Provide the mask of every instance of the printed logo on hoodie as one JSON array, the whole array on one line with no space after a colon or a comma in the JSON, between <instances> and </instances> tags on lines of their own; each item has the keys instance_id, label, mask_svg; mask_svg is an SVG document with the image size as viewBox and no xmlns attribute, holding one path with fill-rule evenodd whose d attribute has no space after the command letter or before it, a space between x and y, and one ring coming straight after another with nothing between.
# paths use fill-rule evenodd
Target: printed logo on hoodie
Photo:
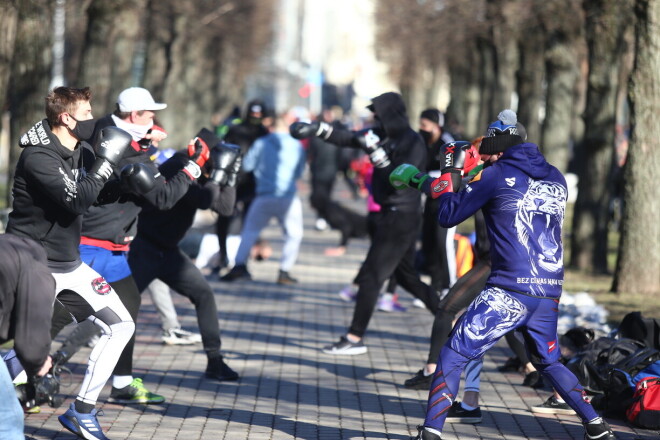
<instances>
[{"instance_id":1,"label":"printed logo on hoodie","mask_svg":"<svg viewBox=\"0 0 660 440\"><path fill-rule=\"evenodd\" d=\"M46 145L50 144L50 140L43 126L43 122L39 121L26 133L21 137L20 142L21 146L34 145L40 145L38 144Z\"/></svg>"}]
</instances>

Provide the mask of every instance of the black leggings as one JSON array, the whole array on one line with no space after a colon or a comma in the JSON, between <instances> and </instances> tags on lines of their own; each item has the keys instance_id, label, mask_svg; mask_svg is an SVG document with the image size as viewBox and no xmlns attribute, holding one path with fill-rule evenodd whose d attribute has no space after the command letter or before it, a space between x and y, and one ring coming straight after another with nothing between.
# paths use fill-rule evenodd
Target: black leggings
<instances>
[{"instance_id":1,"label":"black leggings","mask_svg":"<svg viewBox=\"0 0 660 440\"><path fill-rule=\"evenodd\" d=\"M455 283L444 298L440 302L435 317L432 330L430 349L427 363L431 364L436 363L441 350L448 338L451 331L454 319L457 313L468 306L484 288L491 271L490 261L485 262L480 260Z\"/></svg>"},{"instance_id":2,"label":"black leggings","mask_svg":"<svg viewBox=\"0 0 660 440\"><path fill-rule=\"evenodd\" d=\"M437 291L445 289L449 289L452 281L450 272L449 263L451 260L455 260L455 250L453 244L453 236L450 242L453 246L447 247L447 236L449 229L441 227L438 223L437 215L439 202L437 199L427 198L425 205L423 216L422 231L422 252L427 270L431 277L431 286Z\"/></svg>"},{"instance_id":3,"label":"black leggings","mask_svg":"<svg viewBox=\"0 0 660 440\"><path fill-rule=\"evenodd\" d=\"M220 334L217 307L212 289L200 271L184 253L178 248L163 249L146 240L142 239L138 235L132 244L129 254L129 264L138 289L141 293L154 279L158 278L178 293L188 298L195 307L200 332L204 349L210 354L218 352L220 348Z\"/></svg>"},{"instance_id":4,"label":"black leggings","mask_svg":"<svg viewBox=\"0 0 660 440\"><path fill-rule=\"evenodd\" d=\"M512 349L516 356L520 361L522 366L524 366L531 361L530 359L522 339L523 337L518 330L513 330L515 331L508 332L505 336L506 341L510 348Z\"/></svg>"},{"instance_id":5,"label":"black leggings","mask_svg":"<svg viewBox=\"0 0 660 440\"><path fill-rule=\"evenodd\" d=\"M417 212L408 212L394 211L386 209L371 216L374 221L375 229L370 247L366 257L355 280L359 286L353 318L349 332L360 337L364 335L378 299L379 292L384 283L393 273L399 286L400 285L414 296L422 300L431 313L435 313L439 302L437 292L421 281L414 267L415 244L420 217Z\"/></svg>"}]
</instances>

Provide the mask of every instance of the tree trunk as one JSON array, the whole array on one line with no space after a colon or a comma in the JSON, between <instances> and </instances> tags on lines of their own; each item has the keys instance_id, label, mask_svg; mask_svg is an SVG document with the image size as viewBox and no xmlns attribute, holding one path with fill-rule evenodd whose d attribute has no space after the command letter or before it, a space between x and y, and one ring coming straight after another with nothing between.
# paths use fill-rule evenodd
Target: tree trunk
<instances>
[{"instance_id":1,"label":"tree trunk","mask_svg":"<svg viewBox=\"0 0 660 440\"><path fill-rule=\"evenodd\" d=\"M0 4L0 112L4 112L6 105L7 94L15 43L17 29L18 15L18 11L15 0L13 1L5 1ZM2 128L0 117L0 129Z\"/></svg>"},{"instance_id":2,"label":"tree trunk","mask_svg":"<svg viewBox=\"0 0 660 440\"><path fill-rule=\"evenodd\" d=\"M81 86L88 86L92 89L93 97L93 109L97 114L108 113L114 110L118 94L125 88L135 84L132 77L132 70L135 53L135 45L139 38L142 31L141 20L146 0L117 1L109 2L105 0L94 0L87 11L88 22L77 83Z\"/></svg>"},{"instance_id":3,"label":"tree trunk","mask_svg":"<svg viewBox=\"0 0 660 440\"><path fill-rule=\"evenodd\" d=\"M616 114L616 98L618 83L618 70L612 66L618 66L625 49L625 33L631 22L631 5L629 0L585 0L587 42L589 50L589 71L587 95L587 103L584 116L585 124L585 131L582 154L585 159L580 162L578 193L573 221L571 249L571 265L579 269L590 270L601 273L607 273L609 205L612 191L610 179L614 145Z\"/></svg>"},{"instance_id":4,"label":"tree trunk","mask_svg":"<svg viewBox=\"0 0 660 440\"><path fill-rule=\"evenodd\" d=\"M529 142L540 144L541 139L540 110L543 99L544 53L538 48L543 47L544 37L541 32L534 32L521 38L519 43L520 63L520 68L517 73L518 84L517 89L519 100L517 112L519 121L526 127Z\"/></svg>"},{"instance_id":5,"label":"tree trunk","mask_svg":"<svg viewBox=\"0 0 660 440\"><path fill-rule=\"evenodd\" d=\"M0 134L3 130L3 124L2 124L7 106L7 98L9 82L17 29L18 15L18 10L16 5L16 1L5 1L0 4ZM8 146L0 138L0 173L5 173L10 167ZM7 198L8 196L0 193L0 197Z\"/></svg>"},{"instance_id":6,"label":"tree trunk","mask_svg":"<svg viewBox=\"0 0 660 440\"><path fill-rule=\"evenodd\" d=\"M177 149L183 147L203 126L207 125L214 108L214 93L217 74L214 59L223 56L220 50L211 51L213 36L195 21L194 11L184 8L173 10L166 7L167 2L160 7L155 1L151 3L149 28L154 31L149 34L144 86L170 106L158 115L162 124L170 133L166 146Z\"/></svg>"},{"instance_id":7,"label":"tree trunk","mask_svg":"<svg viewBox=\"0 0 660 440\"><path fill-rule=\"evenodd\" d=\"M546 49L546 72L547 84L545 117L540 142L540 147L548 162L563 172L567 170L570 153L571 131L574 102L574 86L577 79L577 58L574 46L576 41L568 40L564 36L552 37Z\"/></svg>"},{"instance_id":8,"label":"tree trunk","mask_svg":"<svg viewBox=\"0 0 660 440\"><path fill-rule=\"evenodd\" d=\"M636 0L636 47L635 64L630 83L630 93L632 128L632 133L627 160L624 170L624 198L625 202L618 260L612 290L616 292L632 292L660 297L660 247L657 242L660 235L660 188L656 183L660 177L660 157L657 153L657 144L660 137L660 126L656 120L660 110L660 51L660 34L657 30L660 25L660 2L653 0Z\"/></svg>"},{"instance_id":9,"label":"tree trunk","mask_svg":"<svg viewBox=\"0 0 660 440\"><path fill-rule=\"evenodd\" d=\"M29 2L18 2L19 11L18 15L17 38L15 44L15 54L12 64L9 97L9 107L11 114L10 162L11 166L8 175L8 189L13 183L14 165L17 161L20 154L18 143L20 136L24 133L35 123L45 117L44 108L44 98L47 94L51 76L52 56L52 2L48 0L33 0ZM10 196L11 192L7 191L8 205L11 204Z\"/></svg>"},{"instance_id":10,"label":"tree trunk","mask_svg":"<svg viewBox=\"0 0 660 440\"><path fill-rule=\"evenodd\" d=\"M480 38L477 45L480 56L479 70L480 72L479 84L480 90L480 96L479 115L477 121L477 132L483 134L489 124L494 121L499 113L502 109L501 103L496 100L496 86L497 82L496 63L496 56L491 39Z\"/></svg>"},{"instance_id":11,"label":"tree trunk","mask_svg":"<svg viewBox=\"0 0 660 440\"><path fill-rule=\"evenodd\" d=\"M484 132L487 127L479 125L480 89L480 77L479 70L473 67L479 63L479 54L476 48L476 40L472 39L465 42L466 49L463 54L464 56L452 61L449 66L451 96L447 111L447 119L450 131L455 134L466 139L471 139L478 136Z\"/></svg>"},{"instance_id":12,"label":"tree trunk","mask_svg":"<svg viewBox=\"0 0 660 440\"><path fill-rule=\"evenodd\" d=\"M494 121L501 110L511 108L513 94L516 89L516 72L519 66L519 59L517 43L518 34L515 27L509 23L509 14L507 10L517 6L517 2L512 2L500 0L494 0L493 5L497 11L491 19L493 21L492 30L492 36L495 70L496 74L495 81L495 86L489 122Z\"/></svg>"}]
</instances>

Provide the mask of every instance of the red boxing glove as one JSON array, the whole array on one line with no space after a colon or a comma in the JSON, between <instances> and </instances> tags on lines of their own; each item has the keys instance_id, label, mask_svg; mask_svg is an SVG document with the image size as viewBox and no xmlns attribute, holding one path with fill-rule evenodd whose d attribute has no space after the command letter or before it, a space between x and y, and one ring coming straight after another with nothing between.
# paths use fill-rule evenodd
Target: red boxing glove
<instances>
[{"instance_id":1,"label":"red boxing glove","mask_svg":"<svg viewBox=\"0 0 660 440\"><path fill-rule=\"evenodd\" d=\"M210 150L208 146L204 140L199 137L195 137L197 138L192 139L188 145L188 154L191 160L195 162L200 168L206 163L210 156Z\"/></svg>"},{"instance_id":2,"label":"red boxing glove","mask_svg":"<svg viewBox=\"0 0 660 440\"><path fill-rule=\"evenodd\" d=\"M461 175L461 170L455 169L449 169L439 177L429 182L429 186L427 191L424 191L427 195L434 199L445 193L452 192L457 192L460 187Z\"/></svg>"}]
</instances>

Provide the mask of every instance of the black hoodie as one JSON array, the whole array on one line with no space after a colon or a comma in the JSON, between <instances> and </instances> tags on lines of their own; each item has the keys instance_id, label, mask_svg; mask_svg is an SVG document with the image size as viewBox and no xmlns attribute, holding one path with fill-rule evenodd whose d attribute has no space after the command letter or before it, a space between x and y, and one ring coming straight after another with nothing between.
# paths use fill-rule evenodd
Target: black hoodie
<instances>
[{"instance_id":1,"label":"black hoodie","mask_svg":"<svg viewBox=\"0 0 660 440\"><path fill-rule=\"evenodd\" d=\"M142 195L125 194L114 202L90 207L83 217L82 236L81 243L111 250L118 250L127 251L130 244L137 232L138 215L144 206L153 207L164 210L172 208L187 192L192 180L187 174L182 171L174 174L167 180L159 174L157 167L152 162L147 152L142 150L136 142L132 142L131 147L127 148L114 172L114 178L119 179L121 168L128 164L141 163L151 168L152 174L157 176L155 180L155 187L147 193ZM110 114L98 121L95 128L95 136L105 127L115 125Z\"/></svg>"},{"instance_id":2,"label":"black hoodie","mask_svg":"<svg viewBox=\"0 0 660 440\"><path fill-rule=\"evenodd\" d=\"M397 190L389 183L389 174L398 166L404 163L411 164L421 170L425 169L427 154L425 143L419 134L410 127L405 105L399 93L389 92L373 98L372 102L375 115L380 121L387 137L381 145L386 152L390 160L390 165L383 168L374 168L372 187L374 199L382 208L407 212L415 212L421 210L421 193L415 189L409 188ZM327 141L342 146L360 147L355 141L356 133L345 130L333 130Z\"/></svg>"},{"instance_id":3,"label":"black hoodie","mask_svg":"<svg viewBox=\"0 0 660 440\"><path fill-rule=\"evenodd\" d=\"M49 266L54 272L68 272L80 265L79 244L81 231L82 215L95 201L103 185L101 181L87 174L96 159L91 146L85 142L79 142L73 151L64 147L52 132L47 120L45 119L36 124L21 137L19 145L24 148L17 163L14 179L13 196L13 209L9 216L7 232L19 236L30 238L42 244L46 250Z\"/></svg>"}]
</instances>

